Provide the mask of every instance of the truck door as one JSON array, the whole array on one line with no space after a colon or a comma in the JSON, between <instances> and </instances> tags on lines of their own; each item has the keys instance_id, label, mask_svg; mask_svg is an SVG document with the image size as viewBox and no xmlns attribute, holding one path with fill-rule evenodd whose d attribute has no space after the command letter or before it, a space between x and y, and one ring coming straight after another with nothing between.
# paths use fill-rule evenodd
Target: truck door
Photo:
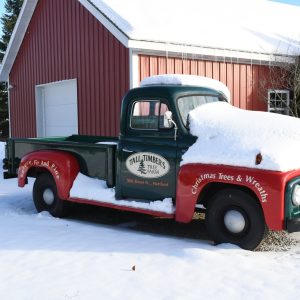
<instances>
[{"instance_id":1,"label":"truck door","mask_svg":"<svg viewBox=\"0 0 300 300\"><path fill-rule=\"evenodd\" d=\"M155 200L171 197L175 197L176 187L177 145L174 136L174 128L164 118L165 111L169 110L167 103L162 100L149 99L145 99L133 101L128 109L129 121L127 125L126 137L120 137L119 162L120 169L118 171L118 194L123 197L138 199Z\"/></svg>"}]
</instances>

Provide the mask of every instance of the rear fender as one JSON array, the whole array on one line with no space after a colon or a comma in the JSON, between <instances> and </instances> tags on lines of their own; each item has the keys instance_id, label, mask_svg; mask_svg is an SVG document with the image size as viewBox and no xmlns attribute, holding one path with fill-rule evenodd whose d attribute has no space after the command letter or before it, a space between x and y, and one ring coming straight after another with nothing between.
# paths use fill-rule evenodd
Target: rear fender
<instances>
[{"instance_id":1,"label":"rear fender","mask_svg":"<svg viewBox=\"0 0 300 300\"><path fill-rule=\"evenodd\" d=\"M33 169L37 169L42 172L47 171L51 173L56 183L57 188L58 192L58 196L62 199L69 199L69 192L76 177L79 171L79 165L77 159L71 154L66 152L54 150L41 150L39 151L31 152L23 157L20 164L18 171L18 187L24 187L29 171Z\"/></svg>"}]
</instances>

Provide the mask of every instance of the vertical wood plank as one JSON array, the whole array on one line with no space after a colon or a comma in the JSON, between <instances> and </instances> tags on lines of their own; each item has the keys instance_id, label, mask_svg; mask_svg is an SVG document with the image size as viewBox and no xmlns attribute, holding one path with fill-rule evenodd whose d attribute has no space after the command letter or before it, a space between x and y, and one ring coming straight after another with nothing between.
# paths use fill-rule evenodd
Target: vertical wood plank
<instances>
[{"instance_id":1,"label":"vertical wood plank","mask_svg":"<svg viewBox=\"0 0 300 300\"><path fill-rule=\"evenodd\" d=\"M249 110L253 110L253 92L252 88L253 84L252 71L252 67L251 65L247 65L246 68L246 104L246 108Z\"/></svg>"},{"instance_id":2,"label":"vertical wood plank","mask_svg":"<svg viewBox=\"0 0 300 300\"><path fill-rule=\"evenodd\" d=\"M233 94L233 104L238 107L240 107L240 65L238 64L234 64L233 69L234 74L233 75L233 81L234 85Z\"/></svg>"},{"instance_id":3,"label":"vertical wood plank","mask_svg":"<svg viewBox=\"0 0 300 300\"><path fill-rule=\"evenodd\" d=\"M158 73L158 57L154 56L150 56L149 67L150 65L150 76L157 75Z\"/></svg>"},{"instance_id":4,"label":"vertical wood plank","mask_svg":"<svg viewBox=\"0 0 300 300\"><path fill-rule=\"evenodd\" d=\"M212 64L213 72L213 76L212 74L213 79L220 80L220 63L218 62L213 62Z\"/></svg>"},{"instance_id":5,"label":"vertical wood plank","mask_svg":"<svg viewBox=\"0 0 300 300\"><path fill-rule=\"evenodd\" d=\"M230 91L231 99L231 104L233 104L233 100L234 86L233 69L233 64L231 63L226 63L226 84Z\"/></svg>"},{"instance_id":6,"label":"vertical wood plank","mask_svg":"<svg viewBox=\"0 0 300 300\"><path fill-rule=\"evenodd\" d=\"M158 74L166 74L167 72L167 62L165 57L158 57Z\"/></svg>"},{"instance_id":7,"label":"vertical wood plank","mask_svg":"<svg viewBox=\"0 0 300 300\"><path fill-rule=\"evenodd\" d=\"M175 67L175 72L173 73L178 74L183 74L183 70L182 59L180 58L176 58L174 59Z\"/></svg>"},{"instance_id":8,"label":"vertical wood plank","mask_svg":"<svg viewBox=\"0 0 300 300\"><path fill-rule=\"evenodd\" d=\"M205 76L211 78L213 78L213 63L209 61L205 61Z\"/></svg>"},{"instance_id":9,"label":"vertical wood plank","mask_svg":"<svg viewBox=\"0 0 300 300\"><path fill-rule=\"evenodd\" d=\"M247 72L246 65L242 64L240 66L240 93L239 100L240 102L239 107L245 109L247 109Z\"/></svg>"},{"instance_id":10,"label":"vertical wood plank","mask_svg":"<svg viewBox=\"0 0 300 300\"><path fill-rule=\"evenodd\" d=\"M191 74L191 64L190 60L186 59L185 58L182 62L182 73L185 74Z\"/></svg>"},{"instance_id":11,"label":"vertical wood plank","mask_svg":"<svg viewBox=\"0 0 300 300\"><path fill-rule=\"evenodd\" d=\"M170 74L174 74L175 72L175 59L173 58L168 57L167 60L167 73Z\"/></svg>"},{"instance_id":12,"label":"vertical wood plank","mask_svg":"<svg viewBox=\"0 0 300 300\"><path fill-rule=\"evenodd\" d=\"M199 59L198 64L198 75L201 76L206 76L206 66L205 61L200 61Z\"/></svg>"},{"instance_id":13,"label":"vertical wood plank","mask_svg":"<svg viewBox=\"0 0 300 300\"><path fill-rule=\"evenodd\" d=\"M222 82L226 85L227 80L227 76L226 63L222 62L220 62L220 76L219 80Z\"/></svg>"},{"instance_id":14,"label":"vertical wood plank","mask_svg":"<svg viewBox=\"0 0 300 300\"><path fill-rule=\"evenodd\" d=\"M197 75L198 73L198 64L196 60L191 60L190 64L191 68L190 73L192 75Z\"/></svg>"}]
</instances>

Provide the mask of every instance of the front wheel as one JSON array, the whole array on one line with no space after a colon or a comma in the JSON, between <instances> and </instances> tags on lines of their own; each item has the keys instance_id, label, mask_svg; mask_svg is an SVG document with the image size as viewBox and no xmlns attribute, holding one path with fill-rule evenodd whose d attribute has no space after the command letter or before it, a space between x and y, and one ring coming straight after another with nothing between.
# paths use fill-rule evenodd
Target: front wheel
<instances>
[{"instance_id":1,"label":"front wheel","mask_svg":"<svg viewBox=\"0 0 300 300\"><path fill-rule=\"evenodd\" d=\"M57 217L65 217L67 210L67 203L58 197L56 184L51 174L47 173L41 173L36 179L33 188L33 200L36 208L38 212L44 211L48 211L52 216Z\"/></svg>"},{"instance_id":2,"label":"front wheel","mask_svg":"<svg viewBox=\"0 0 300 300\"><path fill-rule=\"evenodd\" d=\"M222 190L215 194L208 204L205 220L208 232L216 243L230 243L235 244L246 250L253 250L259 246L265 236L266 230L266 226L262 210L256 199L244 191L231 189L225 189L227 190Z\"/></svg>"}]
</instances>

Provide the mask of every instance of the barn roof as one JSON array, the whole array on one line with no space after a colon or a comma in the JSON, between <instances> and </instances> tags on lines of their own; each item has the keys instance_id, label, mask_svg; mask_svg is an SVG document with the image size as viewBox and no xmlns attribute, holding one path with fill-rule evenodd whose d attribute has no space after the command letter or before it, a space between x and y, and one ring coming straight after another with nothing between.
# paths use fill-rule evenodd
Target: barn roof
<instances>
[{"instance_id":1,"label":"barn roof","mask_svg":"<svg viewBox=\"0 0 300 300\"><path fill-rule=\"evenodd\" d=\"M129 1L109 0L89 0L132 40L141 41L148 41L164 43L200 46L212 48L261 53L276 53L287 54L300 49L300 29L299 25L300 7L262 0L209 0L163 0L133 0Z\"/></svg>"},{"instance_id":2,"label":"barn roof","mask_svg":"<svg viewBox=\"0 0 300 300\"><path fill-rule=\"evenodd\" d=\"M204 57L222 57L244 59L256 61L260 60L268 61L273 59L273 55L281 56L300 55L300 28L298 24L300 15L300 7L263 0L212 0L208 1L204 0L132 0L128 1L110 0L77 0L91 13L117 38L128 48L146 51L159 51L167 54L178 53L182 55L200 55ZM0 70L0 80L7 80L10 71L19 49L38 0L25 0Z\"/></svg>"}]
</instances>

